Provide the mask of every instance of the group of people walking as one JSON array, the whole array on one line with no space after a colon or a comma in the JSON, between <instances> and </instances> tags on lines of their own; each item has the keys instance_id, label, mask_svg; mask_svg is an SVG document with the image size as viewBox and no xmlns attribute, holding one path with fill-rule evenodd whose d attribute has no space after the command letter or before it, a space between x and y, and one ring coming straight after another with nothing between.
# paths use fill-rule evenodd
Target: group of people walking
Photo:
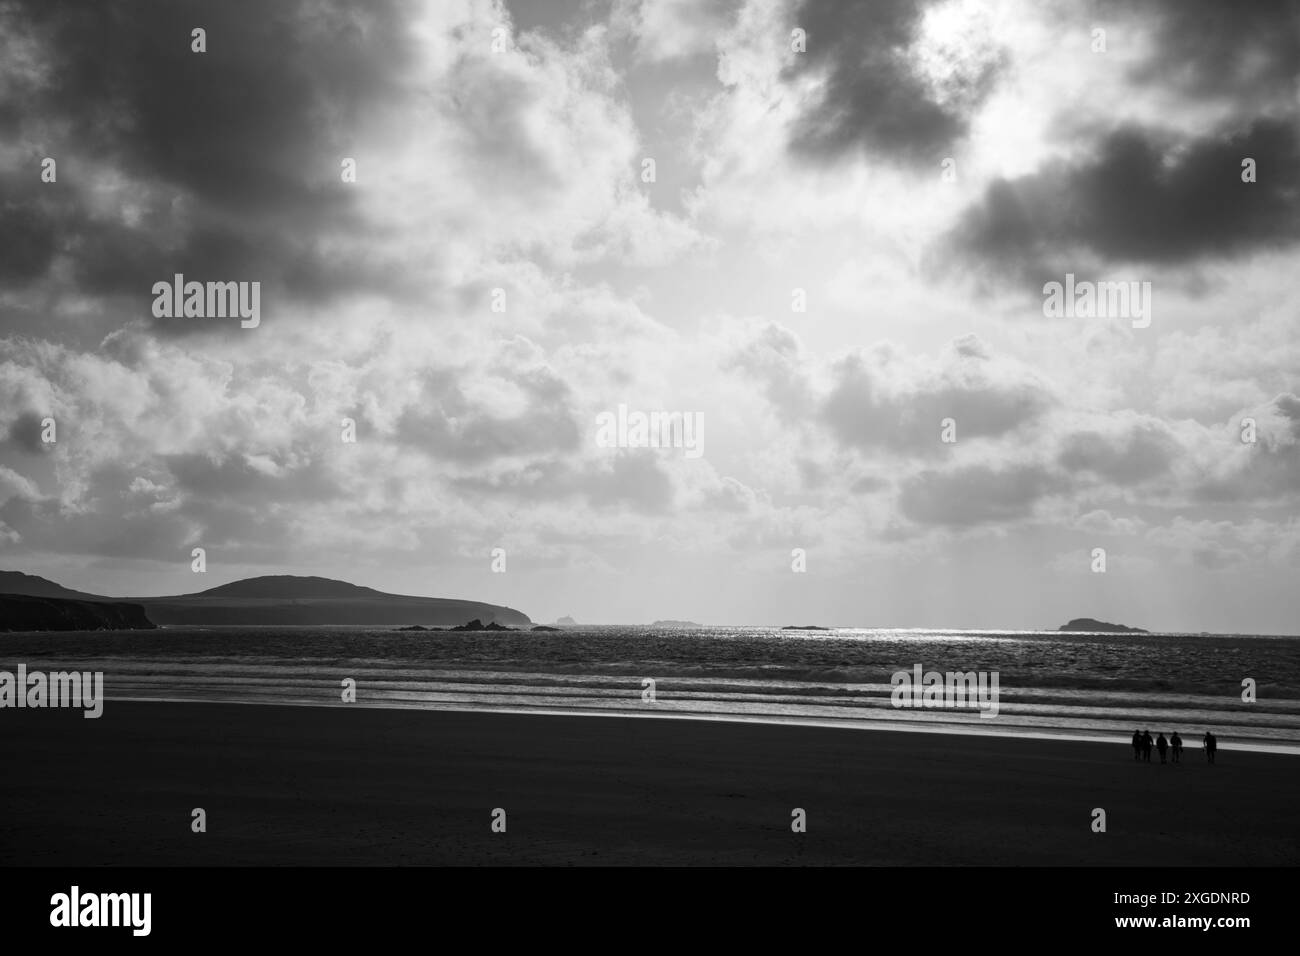
<instances>
[{"instance_id":1,"label":"group of people walking","mask_svg":"<svg viewBox=\"0 0 1300 956\"><path fill-rule=\"evenodd\" d=\"M1172 762L1180 763L1183 749L1183 740L1175 730L1167 740L1162 731L1154 740L1148 730L1135 730L1132 739L1135 761L1150 762L1153 745L1159 755L1160 763L1167 763L1167 754L1172 753ZM1213 733L1207 731L1203 737L1202 746L1209 764L1215 763L1217 739Z\"/></svg>"}]
</instances>

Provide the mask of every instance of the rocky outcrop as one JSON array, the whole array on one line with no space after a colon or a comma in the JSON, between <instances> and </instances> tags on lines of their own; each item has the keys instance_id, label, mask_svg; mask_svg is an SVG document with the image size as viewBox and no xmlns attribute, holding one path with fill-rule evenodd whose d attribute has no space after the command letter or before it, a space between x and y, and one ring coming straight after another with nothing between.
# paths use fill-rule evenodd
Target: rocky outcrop
<instances>
[{"instance_id":1,"label":"rocky outcrop","mask_svg":"<svg viewBox=\"0 0 1300 956\"><path fill-rule=\"evenodd\" d=\"M485 625L478 619L474 619L465 624L448 628L451 631L511 631L515 630L514 628L503 626L494 621L490 622Z\"/></svg>"},{"instance_id":2,"label":"rocky outcrop","mask_svg":"<svg viewBox=\"0 0 1300 956\"><path fill-rule=\"evenodd\" d=\"M148 618L143 607L139 604L119 602L97 602L28 595L0 594L0 631L51 631L155 629L156 625Z\"/></svg>"}]
</instances>

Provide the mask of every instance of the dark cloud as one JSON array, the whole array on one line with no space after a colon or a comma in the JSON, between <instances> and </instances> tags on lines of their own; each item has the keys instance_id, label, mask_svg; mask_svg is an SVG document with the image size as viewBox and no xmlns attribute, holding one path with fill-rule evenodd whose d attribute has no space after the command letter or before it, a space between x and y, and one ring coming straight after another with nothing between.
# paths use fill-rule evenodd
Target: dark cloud
<instances>
[{"instance_id":1,"label":"dark cloud","mask_svg":"<svg viewBox=\"0 0 1300 956\"><path fill-rule=\"evenodd\" d=\"M1111 261L1179 262L1209 255L1223 255L1292 243L1300 238L1300 144L1293 124L1259 119L1245 129L1186 141L1151 130L1127 127L1106 135L1096 156L1079 164L1050 166L1019 180L998 180L989 187L982 201L964 216L952 237L971 257L1027 267L1056 266L1069 254L1083 248ZM1242 160L1249 157L1257 162L1257 183L1242 182Z\"/></svg>"},{"instance_id":2,"label":"dark cloud","mask_svg":"<svg viewBox=\"0 0 1300 956\"><path fill-rule=\"evenodd\" d=\"M55 228L36 201L9 198L16 193L16 176L0 176L0 276L0 285L14 281L21 282L39 277L46 272L57 250ZM33 175L32 182L38 182Z\"/></svg>"},{"instance_id":3,"label":"dark cloud","mask_svg":"<svg viewBox=\"0 0 1300 956\"><path fill-rule=\"evenodd\" d=\"M29 103L29 114L74 120L77 142L96 155L117 157L128 172L160 178L227 209L307 213L326 198L313 189L311 171L327 160L331 175L337 167L336 157L368 104L397 92L398 71L410 54L397 1L358 6L333 0L267 5L252 0L212 3L163 0L90 4L37 0L22 7L34 34L41 40L57 82ZM196 26L207 30L207 53L192 53L190 33Z\"/></svg>"},{"instance_id":4,"label":"dark cloud","mask_svg":"<svg viewBox=\"0 0 1300 956\"><path fill-rule=\"evenodd\" d=\"M996 65L974 68L972 72L958 74L941 102L918 73L906 50L915 38L927 5L904 0L859 0L807 0L797 9L793 24L807 31L807 49L786 72L788 78L811 70L825 75L825 86L820 100L804 114L793 130L789 146L795 153L812 158L834 158L859 150L905 161L930 161L950 151L951 144L967 132L969 110L988 93L998 72Z\"/></svg>"},{"instance_id":5,"label":"dark cloud","mask_svg":"<svg viewBox=\"0 0 1300 956\"><path fill-rule=\"evenodd\" d=\"M24 412L17 415L9 425L8 438L13 444L23 451L35 454L50 450L53 446L43 442L41 438L43 429L42 422L43 416L33 412Z\"/></svg>"},{"instance_id":6,"label":"dark cloud","mask_svg":"<svg viewBox=\"0 0 1300 956\"><path fill-rule=\"evenodd\" d=\"M1216 0L1171 0L1149 5L1135 5L1127 0L1106 0L1100 7L1101 19L1153 13L1154 19L1153 55L1129 68L1129 76L1135 83L1174 88L1193 98L1236 97L1258 106L1267 98L1278 93L1294 99L1296 78L1300 78L1300 3L1295 0L1252 0L1248 3L1229 4Z\"/></svg>"},{"instance_id":7,"label":"dark cloud","mask_svg":"<svg viewBox=\"0 0 1300 956\"><path fill-rule=\"evenodd\" d=\"M350 234L361 228L353 204L355 193L339 183L339 159L360 152L355 132L369 108L397 99L411 51L402 20L406 5L395 0L358 6L333 0L267 5L245 0L218 4L164 0L91 4L42 0L7 7L3 23L39 54L44 79L11 68L10 86L26 92L20 109L8 103L0 118L5 136L36 150L29 167L8 170L0 187L0 230L7 252L0 260L0 280L25 281L45 275L56 251L68 254L79 292L138 294L147 316L152 283L179 271L199 280L256 279L291 296L317 301L347 287L375 286L395 278L351 262L345 253L323 251L321 236ZM130 195L131 216L93 201L77 157L111 168L146 186ZM57 184L39 182L41 153L60 161ZM207 53L191 52L191 29L207 30Z\"/></svg>"}]
</instances>

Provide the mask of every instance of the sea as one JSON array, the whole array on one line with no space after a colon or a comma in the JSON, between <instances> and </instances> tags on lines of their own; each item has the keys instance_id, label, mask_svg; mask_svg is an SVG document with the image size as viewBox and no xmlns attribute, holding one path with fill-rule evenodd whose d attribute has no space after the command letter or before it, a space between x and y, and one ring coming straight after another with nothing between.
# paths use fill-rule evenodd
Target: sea
<instances>
[{"instance_id":1,"label":"sea","mask_svg":"<svg viewBox=\"0 0 1300 956\"><path fill-rule=\"evenodd\" d=\"M14 633L0 636L0 669L102 671L107 716L114 701L145 700L390 708L800 723L855 728L1101 740L1127 745L1135 729L1180 734L1189 750L1198 751L1203 733L1213 730L1222 748L1300 753L1300 637L1161 633L1134 634L908 629L785 630L778 627L576 626L557 633L521 630L509 632L400 631L392 628L326 627L174 626L151 631ZM990 719L975 705L939 708L894 706L894 674L920 670L998 675L998 714Z\"/></svg>"}]
</instances>

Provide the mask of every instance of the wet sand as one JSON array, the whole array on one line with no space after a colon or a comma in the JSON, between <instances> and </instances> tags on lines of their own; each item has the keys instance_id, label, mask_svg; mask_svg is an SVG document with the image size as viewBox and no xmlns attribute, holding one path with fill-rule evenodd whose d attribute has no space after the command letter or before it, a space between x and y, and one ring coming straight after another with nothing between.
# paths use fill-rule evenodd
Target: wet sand
<instances>
[{"instance_id":1,"label":"wet sand","mask_svg":"<svg viewBox=\"0 0 1300 956\"><path fill-rule=\"evenodd\" d=\"M109 701L100 720L84 720L78 711L6 710L0 713L0 865L755 865L1295 865L1300 862L1300 756L1221 750L1215 766L1190 749L1181 765L1135 764L1127 740L1111 744L700 721L213 704ZM1108 814L1105 834L1091 831L1092 811L1100 806ZM207 833L191 832L192 809L206 810ZM791 832L793 809L806 811L807 833ZM493 809L505 809L506 833L492 833Z\"/></svg>"}]
</instances>

